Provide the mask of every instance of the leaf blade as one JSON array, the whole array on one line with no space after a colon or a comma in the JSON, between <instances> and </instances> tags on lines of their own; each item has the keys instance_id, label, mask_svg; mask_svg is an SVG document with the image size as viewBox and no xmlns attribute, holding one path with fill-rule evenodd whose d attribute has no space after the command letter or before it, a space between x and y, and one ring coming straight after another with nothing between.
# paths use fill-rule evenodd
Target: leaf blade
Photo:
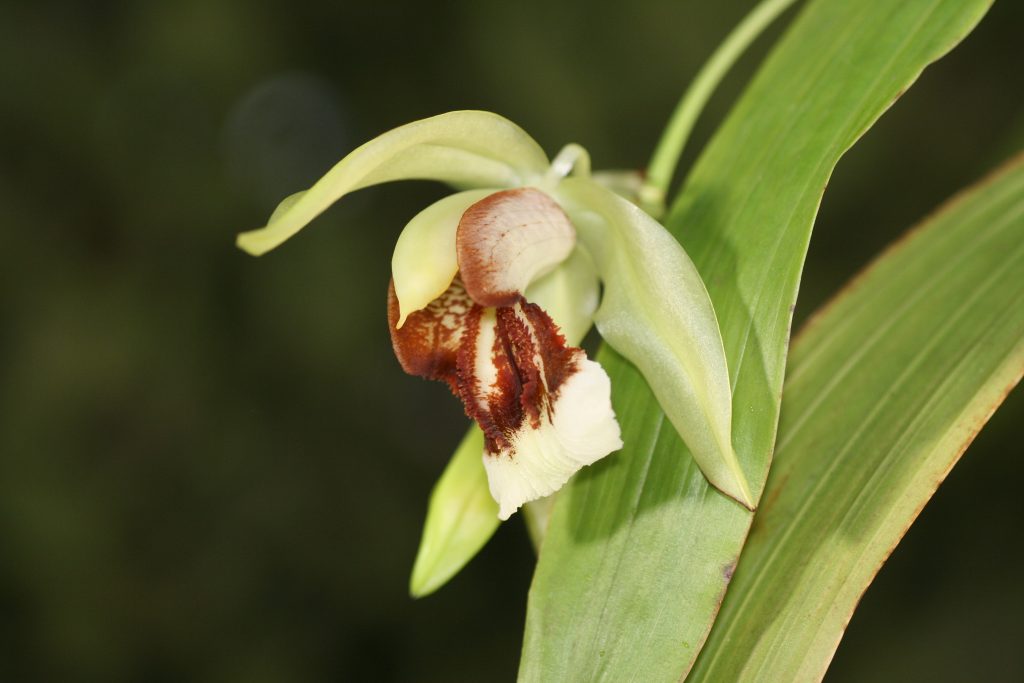
<instances>
[{"instance_id":1,"label":"leaf blade","mask_svg":"<svg viewBox=\"0 0 1024 683\"><path fill-rule=\"evenodd\" d=\"M1024 156L1010 167L950 205L873 264L853 288L840 294L801 334L794 345L777 457L762 508L740 563L734 585L692 675L694 680L821 680L854 607L878 569L978 431L1024 371L1024 252Z\"/></svg>"},{"instance_id":2,"label":"leaf blade","mask_svg":"<svg viewBox=\"0 0 1024 683\"><path fill-rule=\"evenodd\" d=\"M812 224L825 184L838 159L927 65L945 53L973 28L990 2L939 0L841 2L837 0L817 0L806 6L699 159L666 225L680 239L705 281L720 323L733 387L733 442L756 499L761 495L775 437L790 319ZM675 680L689 670L713 620L749 528L751 514L709 489L672 430L664 429L640 374L605 348L599 358L615 382L615 409L623 424L624 451L575 478L556 503L531 590L520 680Z\"/></svg>"}]
</instances>

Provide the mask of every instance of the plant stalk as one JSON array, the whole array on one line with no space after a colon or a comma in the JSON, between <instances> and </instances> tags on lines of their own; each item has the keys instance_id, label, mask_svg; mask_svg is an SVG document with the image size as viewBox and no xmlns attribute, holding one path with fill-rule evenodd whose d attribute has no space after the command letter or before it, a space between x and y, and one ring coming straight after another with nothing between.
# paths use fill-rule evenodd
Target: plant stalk
<instances>
[{"instance_id":1,"label":"plant stalk","mask_svg":"<svg viewBox=\"0 0 1024 683\"><path fill-rule=\"evenodd\" d=\"M729 70L750 45L778 16L792 5L797 0L762 0L732 31L703 66L678 103L648 165L646 180L639 193L640 206L656 219L660 219L665 210L665 201L672 178L682 153L696 121L711 95Z\"/></svg>"}]
</instances>

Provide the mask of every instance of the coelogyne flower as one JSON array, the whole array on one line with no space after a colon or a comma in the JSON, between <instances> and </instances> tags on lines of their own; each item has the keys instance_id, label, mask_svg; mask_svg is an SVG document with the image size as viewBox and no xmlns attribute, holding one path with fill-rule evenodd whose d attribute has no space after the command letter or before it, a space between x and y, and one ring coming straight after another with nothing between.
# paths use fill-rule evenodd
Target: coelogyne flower
<instances>
[{"instance_id":1,"label":"coelogyne flower","mask_svg":"<svg viewBox=\"0 0 1024 683\"><path fill-rule=\"evenodd\" d=\"M583 148L570 144L551 163L533 139L506 119L486 112L466 111L441 115L392 130L353 151L309 190L283 200L265 228L239 235L238 246L258 256L289 238L344 194L373 184L402 179L436 179L464 189L431 205L407 223L395 247L388 298L388 315L395 355L408 373L446 382L484 433L483 462L501 519L506 519L523 503L554 493L577 471L623 446L612 406L610 381L603 369L576 346L595 321L603 338L641 370L667 415L711 483L749 508L751 497L731 443L731 392L722 341L709 297L691 261L673 237L645 213L590 178L589 159Z\"/></svg>"},{"instance_id":2,"label":"coelogyne flower","mask_svg":"<svg viewBox=\"0 0 1024 683\"><path fill-rule=\"evenodd\" d=\"M609 378L598 364L587 359L584 350L568 346L548 313L523 295L530 283L566 259L575 247L575 231L567 216L551 198L535 188L522 188L492 193L468 207L457 221L442 224L453 233L459 274L441 293L411 300L399 292L414 288L424 280L408 281L401 254L396 260L389 300L389 320L394 349L402 366L408 373L446 381L485 434L484 462L492 494L500 506L499 517L506 520L522 503L552 494L580 468L622 447L620 431L611 407ZM402 236L409 239L419 225L414 223ZM428 300L425 308L407 313Z\"/></svg>"}]
</instances>

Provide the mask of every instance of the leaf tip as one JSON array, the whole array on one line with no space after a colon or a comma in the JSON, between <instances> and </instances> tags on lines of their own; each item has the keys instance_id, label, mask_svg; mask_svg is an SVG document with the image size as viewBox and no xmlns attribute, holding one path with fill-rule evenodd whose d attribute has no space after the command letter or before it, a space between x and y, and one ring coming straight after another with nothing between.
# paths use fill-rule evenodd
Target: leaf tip
<instances>
[{"instance_id":1,"label":"leaf tip","mask_svg":"<svg viewBox=\"0 0 1024 683\"><path fill-rule=\"evenodd\" d=\"M721 493L735 501L749 511L754 512L757 506L747 481L733 451L726 459L727 467L724 471L713 473L705 472L708 482ZM708 474L714 474L713 478Z\"/></svg>"}]
</instances>

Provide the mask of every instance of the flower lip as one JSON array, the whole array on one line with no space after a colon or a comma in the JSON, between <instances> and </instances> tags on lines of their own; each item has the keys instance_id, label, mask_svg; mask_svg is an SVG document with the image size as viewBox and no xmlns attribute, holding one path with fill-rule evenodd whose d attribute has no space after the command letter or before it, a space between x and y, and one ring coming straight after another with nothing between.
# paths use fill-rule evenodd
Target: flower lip
<instances>
[{"instance_id":1,"label":"flower lip","mask_svg":"<svg viewBox=\"0 0 1024 683\"><path fill-rule=\"evenodd\" d=\"M543 191L533 188L518 188L493 193L466 209L459 222L456 237L457 260L462 280L471 298L482 306L509 306L515 303L531 282L546 274L569 256L576 244L576 232L567 215L557 203Z\"/></svg>"},{"instance_id":2,"label":"flower lip","mask_svg":"<svg viewBox=\"0 0 1024 683\"><path fill-rule=\"evenodd\" d=\"M445 382L464 403L466 414L477 422L484 434L484 461L492 494L500 506L499 518L506 519L525 502L548 495L562 486L574 472L621 447L620 431L610 403L610 383L601 366L587 359L584 350L569 346L548 314L519 295L509 307L485 307L471 300L458 278L443 295L421 310L409 315L403 327L397 328L398 306L393 286L389 290L389 322L395 354L408 373Z\"/></svg>"},{"instance_id":3,"label":"flower lip","mask_svg":"<svg viewBox=\"0 0 1024 683\"><path fill-rule=\"evenodd\" d=\"M514 435L510 451L496 456L485 454L484 463L492 496L499 504L499 518L505 520L524 503L555 493L581 467L592 464L622 447L621 432L610 402L610 381L600 364L587 359L582 352L573 356L572 373L567 377L552 401L549 414L536 428L519 430Z\"/></svg>"},{"instance_id":4,"label":"flower lip","mask_svg":"<svg viewBox=\"0 0 1024 683\"><path fill-rule=\"evenodd\" d=\"M408 316L406 324L398 328L399 314L399 304L393 281L388 286L388 319L394 353L405 373L434 380L445 381L454 393L459 394L457 371L458 354L466 324L466 318L475 305L456 279L444 293L423 309Z\"/></svg>"},{"instance_id":5,"label":"flower lip","mask_svg":"<svg viewBox=\"0 0 1024 683\"><path fill-rule=\"evenodd\" d=\"M462 399L468 416L477 421L485 433L488 452L495 455L510 448L513 433L525 425L537 428L544 417L550 418L553 403L557 398L561 387L577 369L577 359L586 355L581 349L569 346L550 317L537 305L528 303L521 295L511 306L495 308L481 306L470 299L461 281L456 279L445 293L424 309L411 314L401 329L397 327L398 305L393 286L389 287L388 310L392 341L397 358L407 373L447 383L454 393Z\"/></svg>"}]
</instances>

